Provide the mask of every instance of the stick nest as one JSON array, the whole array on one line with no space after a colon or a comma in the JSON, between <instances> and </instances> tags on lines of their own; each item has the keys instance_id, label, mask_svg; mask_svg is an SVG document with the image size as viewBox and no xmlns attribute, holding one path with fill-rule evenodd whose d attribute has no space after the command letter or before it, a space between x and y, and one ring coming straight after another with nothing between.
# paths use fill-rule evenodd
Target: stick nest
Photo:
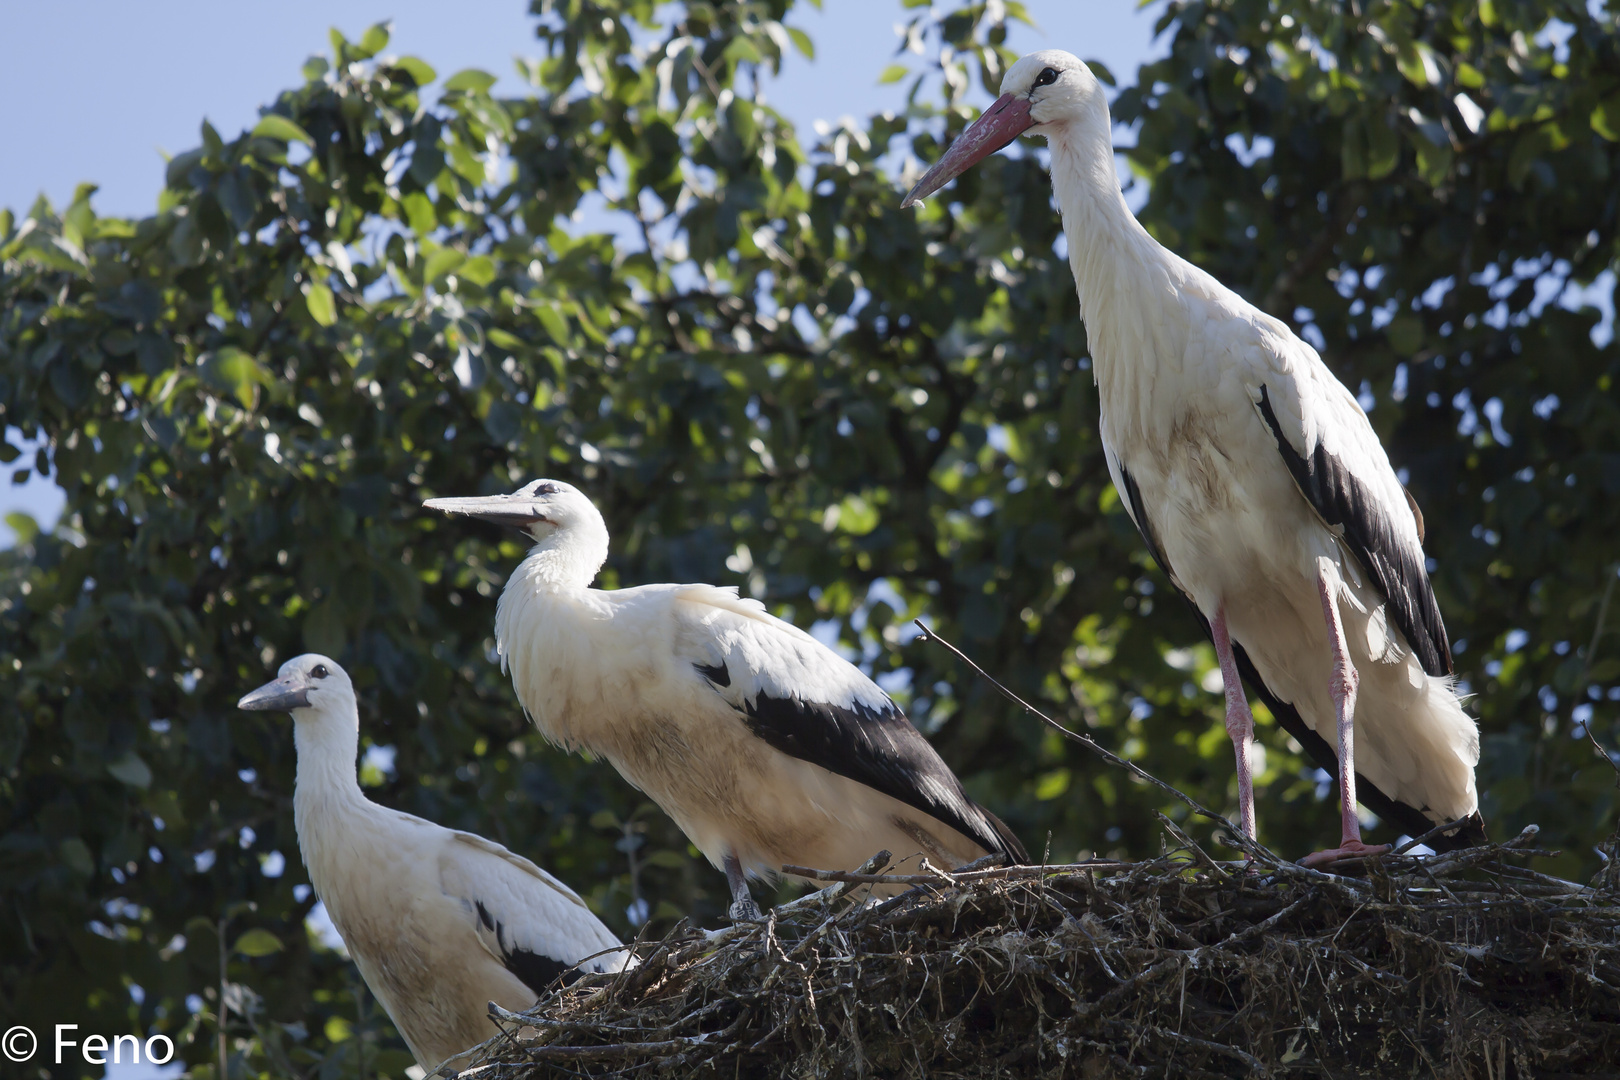
<instances>
[{"instance_id":1,"label":"stick nest","mask_svg":"<svg viewBox=\"0 0 1620 1080\"><path fill-rule=\"evenodd\" d=\"M591 975L549 993L527 1014L491 1010L503 1034L475 1051L464 1078L522 1080L578 1075L1028 1077L1447 1076L1488 1078L1617 1075L1620 1057L1620 889L1575 885L1527 869L1534 831L1510 842L1439 856L1382 856L1328 875L1262 856L1245 867L1215 862L1181 833L1182 847L1148 862L1005 868L893 878L867 873L822 876L841 883L777 908L761 921L710 933L679 926L661 941L640 944L640 966L617 975ZM891 900L865 900L871 884L914 886Z\"/></svg>"}]
</instances>

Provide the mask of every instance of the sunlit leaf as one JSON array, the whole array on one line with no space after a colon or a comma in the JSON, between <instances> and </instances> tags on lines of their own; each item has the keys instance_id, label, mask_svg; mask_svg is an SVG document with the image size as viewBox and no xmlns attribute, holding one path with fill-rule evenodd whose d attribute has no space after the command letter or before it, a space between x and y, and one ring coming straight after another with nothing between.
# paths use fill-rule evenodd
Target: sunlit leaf
<instances>
[{"instance_id":1,"label":"sunlit leaf","mask_svg":"<svg viewBox=\"0 0 1620 1080\"><path fill-rule=\"evenodd\" d=\"M253 928L238 936L232 947L232 951L241 955L254 958L269 956L284 950L282 942L271 932L262 928Z\"/></svg>"},{"instance_id":2,"label":"sunlit leaf","mask_svg":"<svg viewBox=\"0 0 1620 1080\"><path fill-rule=\"evenodd\" d=\"M250 132L253 136L270 138L288 142L295 141L314 146L313 139L294 121L284 116L272 112L263 116Z\"/></svg>"},{"instance_id":3,"label":"sunlit leaf","mask_svg":"<svg viewBox=\"0 0 1620 1080\"><path fill-rule=\"evenodd\" d=\"M467 68L457 72L444 81L443 88L446 92L461 91L475 93L485 93L497 82L496 77L479 69Z\"/></svg>"}]
</instances>

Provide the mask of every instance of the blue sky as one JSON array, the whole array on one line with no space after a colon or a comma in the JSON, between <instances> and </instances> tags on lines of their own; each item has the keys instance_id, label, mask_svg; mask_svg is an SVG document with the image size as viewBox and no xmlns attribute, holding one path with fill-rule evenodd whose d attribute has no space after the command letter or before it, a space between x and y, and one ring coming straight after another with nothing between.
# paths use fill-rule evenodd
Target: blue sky
<instances>
[{"instance_id":1,"label":"blue sky","mask_svg":"<svg viewBox=\"0 0 1620 1080\"><path fill-rule=\"evenodd\" d=\"M0 205L23 215L42 192L60 209L81 181L101 185L92 203L100 214L138 217L153 212L162 182L164 157L198 145L200 121L206 117L226 137L254 123L259 107L299 80L304 59L329 50L327 28L335 26L353 40L374 22L393 19L391 53L421 56L443 76L470 66L501 76L500 90L521 92L512 59L535 52L526 0L486 0L449 7L424 0L279 0L274 4L206 0L54 0L48 3L10 4L0 14L0 36L11 46L0 68L0 99L13 104L0 118ZM905 83L879 87L876 77L893 59L898 43L893 26L910 14L895 0L824 0L821 12L804 3L787 21L807 31L817 46L815 62L794 55L766 89L767 99L801 126L902 107ZM1105 63L1125 82L1154 51L1152 25L1161 5L1139 10L1134 0L1025 0L1040 29L1015 28L1008 43L1018 53L1055 46ZM22 509L48 527L63 504L59 488L39 477L17 487L9 475L23 460L0 470L0 516ZM0 547L14 542L12 530L0 523Z\"/></svg>"}]
</instances>

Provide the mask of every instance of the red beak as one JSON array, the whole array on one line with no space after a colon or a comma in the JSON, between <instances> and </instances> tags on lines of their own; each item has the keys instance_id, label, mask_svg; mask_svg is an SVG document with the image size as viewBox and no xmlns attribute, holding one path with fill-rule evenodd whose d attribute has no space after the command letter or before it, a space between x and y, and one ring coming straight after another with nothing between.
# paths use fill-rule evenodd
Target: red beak
<instances>
[{"instance_id":1,"label":"red beak","mask_svg":"<svg viewBox=\"0 0 1620 1080\"><path fill-rule=\"evenodd\" d=\"M983 159L1008 145L1035 124L1030 115L1031 105L1027 98L1005 93L954 141L945 156L919 180L902 202L903 209L930 195Z\"/></svg>"}]
</instances>

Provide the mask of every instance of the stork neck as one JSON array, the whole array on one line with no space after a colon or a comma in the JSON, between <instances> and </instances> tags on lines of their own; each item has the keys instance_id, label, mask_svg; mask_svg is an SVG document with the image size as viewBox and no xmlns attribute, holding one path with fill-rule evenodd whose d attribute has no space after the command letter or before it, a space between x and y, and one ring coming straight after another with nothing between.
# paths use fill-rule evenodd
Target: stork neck
<instances>
[{"instance_id":1,"label":"stork neck","mask_svg":"<svg viewBox=\"0 0 1620 1080\"><path fill-rule=\"evenodd\" d=\"M294 800L296 830L305 861L313 876L325 848L322 841L333 815L352 814L372 806L359 787L356 762L358 750L358 711L350 704L347 717L327 712L312 719L295 720L295 739L297 766Z\"/></svg>"},{"instance_id":2,"label":"stork neck","mask_svg":"<svg viewBox=\"0 0 1620 1080\"><path fill-rule=\"evenodd\" d=\"M518 574L536 585L550 589L585 589L592 582L607 559L609 539L605 525L598 521L573 524L568 528L555 531L538 542L519 567Z\"/></svg>"},{"instance_id":3,"label":"stork neck","mask_svg":"<svg viewBox=\"0 0 1620 1080\"><path fill-rule=\"evenodd\" d=\"M1107 111L1064 126L1049 134L1052 182L1063 222L1074 277L1105 414L1144 405L1156 368L1181 362L1181 299L1173 283L1181 277L1180 260L1154 240L1137 220L1122 195L1115 170Z\"/></svg>"}]
</instances>

